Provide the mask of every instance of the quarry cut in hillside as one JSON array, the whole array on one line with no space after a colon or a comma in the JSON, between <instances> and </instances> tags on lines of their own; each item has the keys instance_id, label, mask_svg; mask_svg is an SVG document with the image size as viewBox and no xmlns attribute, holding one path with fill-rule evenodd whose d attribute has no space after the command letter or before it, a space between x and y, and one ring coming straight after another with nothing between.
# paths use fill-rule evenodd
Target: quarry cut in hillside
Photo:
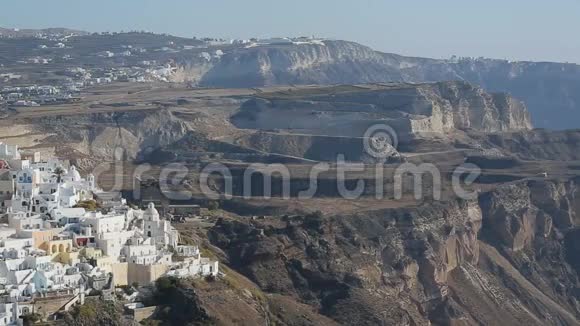
<instances>
[{"instance_id":1,"label":"quarry cut in hillside","mask_svg":"<svg viewBox=\"0 0 580 326\"><path fill-rule=\"evenodd\" d=\"M259 87L276 85L345 84L392 82L410 82L414 83L459 80L471 83L491 92L508 92L526 104L532 114L534 125L552 129L569 129L578 128L579 108L580 99L576 91L580 86L580 66L575 64L544 62L514 62L505 60L464 58L447 60L400 56L396 54L379 52L363 45L352 42L336 40L326 40L318 44L278 45L232 49L217 61L203 67L204 74L199 73L200 67L186 59L180 64L186 71L180 70L180 77L189 75L199 81L200 85L214 87Z\"/></svg>"},{"instance_id":2,"label":"quarry cut in hillside","mask_svg":"<svg viewBox=\"0 0 580 326\"><path fill-rule=\"evenodd\" d=\"M268 130L283 130L293 133L355 137L361 137L369 127L378 124L387 124L403 137L410 135L433 134L441 134L461 130L472 130L484 132L495 132L527 130L532 128L529 113L522 103L505 94L488 94L480 88L461 82L446 82L442 83L412 85L404 84L356 86L340 88L329 87L310 92L283 92L261 95L247 102L242 106L241 111L232 118L232 123L241 128Z\"/></svg>"},{"instance_id":3,"label":"quarry cut in hillside","mask_svg":"<svg viewBox=\"0 0 580 326\"><path fill-rule=\"evenodd\" d=\"M279 88L248 90L197 90L173 88L141 87L138 96L130 85L90 89L79 104L52 107L30 108L12 111L4 121L0 136L3 141L48 154L73 159L80 168L89 168L98 162L115 160L115 148L122 148L124 160L146 160L159 150L169 153L155 159L168 157L173 160L195 160L224 158L230 160L253 161L286 160L334 161L340 153L350 162L400 162L404 160L395 143L404 144L406 153L413 151L417 139L429 142L436 136L442 148L454 149L453 132L474 131L484 133L528 130L531 126L528 113L521 103L504 94L488 94L480 88L459 81L431 84L374 84L347 86L324 86ZM364 135L368 128L376 125L388 125L391 133L385 157L376 158L369 154L365 146L374 135Z\"/></svg>"}]
</instances>

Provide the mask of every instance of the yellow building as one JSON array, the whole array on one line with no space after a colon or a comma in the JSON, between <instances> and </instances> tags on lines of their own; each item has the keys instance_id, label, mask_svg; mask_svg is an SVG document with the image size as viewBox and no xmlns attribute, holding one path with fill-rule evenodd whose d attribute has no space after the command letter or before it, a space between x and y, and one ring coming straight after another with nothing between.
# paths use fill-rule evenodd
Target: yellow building
<instances>
[{"instance_id":1,"label":"yellow building","mask_svg":"<svg viewBox=\"0 0 580 326\"><path fill-rule=\"evenodd\" d=\"M103 270L109 272L113 272L113 268L112 267L117 261L118 260L114 257L108 256L102 256L98 258L95 258L95 267L101 268Z\"/></svg>"},{"instance_id":2,"label":"yellow building","mask_svg":"<svg viewBox=\"0 0 580 326\"><path fill-rule=\"evenodd\" d=\"M72 239L69 239L65 240L53 240L45 242L44 243L40 248L41 249L46 251L48 255L55 255L60 253L71 252L73 248L73 246Z\"/></svg>"},{"instance_id":3,"label":"yellow building","mask_svg":"<svg viewBox=\"0 0 580 326\"><path fill-rule=\"evenodd\" d=\"M38 249L42 249L46 250L42 247L45 247L45 243L53 240L55 235L57 234L58 229L49 229L45 230L33 230L29 232L32 233L28 236L33 238L34 240L34 247Z\"/></svg>"},{"instance_id":4,"label":"yellow building","mask_svg":"<svg viewBox=\"0 0 580 326\"><path fill-rule=\"evenodd\" d=\"M129 263L128 266L128 284L138 283L139 284L149 284L154 282L165 274L170 269L169 265L159 264L145 265Z\"/></svg>"},{"instance_id":5,"label":"yellow building","mask_svg":"<svg viewBox=\"0 0 580 326\"><path fill-rule=\"evenodd\" d=\"M112 263L110 271L113 273L113 281L116 286L130 285L136 283L143 285L153 283L159 278L166 274L169 269L169 265L159 264L145 265L130 263L117 263Z\"/></svg>"},{"instance_id":6,"label":"yellow building","mask_svg":"<svg viewBox=\"0 0 580 326\"><path fill-rule=\"evenodd\" d=\"M128 263L125 262L121 263L117 262L119 263L115 263L112 265L113 281L115 285L116 286L123 286L130 285L128 273Z\"/></svg>"},{"instance_id":7,"label":"yellow building","mask_svg":"<svg viewBox=\"0 0 580 326\"><path fill-rule=\"evenodd\" d=\"M88 247L81 249L81 255L87 259L91 260L93 259L97 259L103 257L103 253L101 249L89 247Z\"/></svg>"},{"instance_id":8,"label":"yellow building","mask_svg":"<svg viewBox=\"0 0 580 326\"><path fill-rule=\"evenodd\" d=\"M77 250L72 252L67 252L59 253L58 260L60 262L64 264L72 265L74 266L75 264L80 262L79 258L80 254Z\"/></svg>"}]
</instances>

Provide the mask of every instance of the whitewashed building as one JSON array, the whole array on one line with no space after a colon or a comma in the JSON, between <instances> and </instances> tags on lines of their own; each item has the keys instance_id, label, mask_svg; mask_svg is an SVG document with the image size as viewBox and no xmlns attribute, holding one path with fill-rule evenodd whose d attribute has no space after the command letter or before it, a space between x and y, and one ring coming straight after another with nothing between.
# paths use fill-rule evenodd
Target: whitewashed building
<instances>
[{"instance_id":1,"label":"whitewashed building","mask_svg":"<svg viewBox=\"0 0 580 326\"><path fill-rule=\"evenodd\" d=\"M64 163L56 159L40 160L39 155L22 156L17 147L0 143L0 197L2 211L6 213L8 224L0 225L0 303L0 326L17 324L22 314L34 312L33 307L25 303L36 297L44 297L56 292L74 293L77 297L93 289L103 290L118 285L125 285L134 283L145 284L165 275L180 277L218 276L219 267L218 262L202 257L198 246L179 246L179 233L158 211L152 203L144 210L130 208L122 197L101 191L96 185L94 176L90 175L84 179L74 165L66 168ZM97 210L92 211L76 206L81 203L92 199ZM176 255L182 258L177 262L172 258Z\"/></svg>"}]
</instances>

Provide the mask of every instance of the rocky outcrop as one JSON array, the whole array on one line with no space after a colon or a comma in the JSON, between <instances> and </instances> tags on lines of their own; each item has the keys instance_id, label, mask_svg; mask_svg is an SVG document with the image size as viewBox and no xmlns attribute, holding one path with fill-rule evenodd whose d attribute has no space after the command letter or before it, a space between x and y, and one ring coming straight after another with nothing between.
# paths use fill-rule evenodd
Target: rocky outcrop
<instances>
[{"instance_id":1,"label":"rocky outcrop","mask_svg":"<svg viewBox=\"0 0 580 326\"><path fill-rule=\"evenodd\" d=\"M243 221L220 220L209 233L210 241L224 251L231 266L257 284L264 292L281 294L315 307L323 314L343 324L427 324L464 325L508 323L515 325L576 325L580 310L578 303L578 246L575 215L578 207L576 180L556 181L535 180L513 183L484 194L477 200L428 203L416 208L390 209L345 216L322 217L319 213L303 216L285 216L280 219Z\"/></svg>"},{"instance_id":2,"label":"rocky outcrop","mask_svg":"<svg viewBox=\"0 0 580 326\"><path fill-rule=\"evenodd\" d=\"M396 149L391 146L384 150L384 156L381 158L374 157L366 152L365 147L365 139L361 137L348 137L326 136L295 134L284 134L264 132L259 132L239 138L236 141L237 144L264 152L303 158L316 161L325 161L336 162L340 156L345 161L363 162L368 163L381 162L390 163L403 162L404 158Z\"/></svg>"},{"instance_id":3,"label":"rocky outcrop","mask_svg":"<svg viewBox=\"0 0 580 326\"><path fill-rule=\"evenodd\" d=\"M546 296L559 305L576 316L580 314L578 288L580 284L578 278L578 248L575 244L578 224L577 217L580 201L577 197L578 188L577 179L567 181L526 181L500 187L497 191L484 195L480 199L483 215L482 239L494 245L509 260L513 267ZM545 307L534 307L538 315L548 316L555 313L547 311Z\"/></svg>"},{"instance_id":4,"label":"rocky outcrop","mask_svg":"<svg viewBox=\"0 0 580 326\"><path fill-rule=\"evenodd\" d=\"M508 92L528 106L536 126L554 129L567 129L578 128L580 97L577 91L580 87L580 66L575 64L540 62L513 62L504 60L460 58L441 60L411 57L379 52L358 43L336 40L302 42L295 44L249 45L224 44L212 45L202 40L136 32L101 35L61 29L37 30L12 30L0 28L0 38L15 38L0 45L6 54L2 59L7 71L19 75L20 79L10 82L18 84L34 84L53 73L53 66L37 67L37 74L22 73L20 60L36 55L57 60L62 64L61 70L83 66L89 56L93 65L120 68L142 66L144 61L155 61L161 65L171 63L173 76L151 76L165 81L185 82L193 85L215 87L256 87L277 85L350 84L393 82L410 82L415 83L460 80L477 85L490 92ZM60 62L63 49L38 48L46 43L44 39L36 38L41 34L52 35L58 38L75 34L80 36L70 38L66 52L72 57L65 62ZM146 51L133 51L131 56L103 58L96 55L102 48L117 53L125 51L127 43Z\"/></svg>"},{"instance_id":5,"label":"rocky outcrop","mask_svg":"<svg viewBox=\"0 0 580 326\"><path fill-rule=\"evenodd\" d=\"M346 161L379 162L400 162L405 160L398 152L397 145L410 142L417 137L428 139L435 137L445 137L454 131L467 130L482 132L498 132L531 129L531 121L524 105L504 94L489 94L479 88L463 82L443 82L441 83L412 85L408 84L333 86L306 88L297 88L292 90L258 94L242 104L240 110L231 117L232 124L239 128L259 131L246 133L234 140L234 144L262 152L317 161L336 161L341 154ZM379 156L370 149L379 138L368 131L376 128L378 133L387 135Z\"/></svg>"},{"instance_id":6,"label":"rocky outcrop","mask_svg":"<svg viewBox=\"0 0 580 326\"><path fill-rule=\"evenodd\" d=\"M185 122L175 117L167 110L162 109L154 111L123 112L51 117L45 118L40 121L34 121L45 133L53 135L49 141L70 147L81 153L98 158L115 159L116 149L121 149L125 159L134 159L149 149L170 144L186 135L190 129Z\"/></svg>"},{"instance_id":7,"label":"rocky outcrop","mask_svg":"<svg viewBox=\"0 0 580 326\"><path fill-rule=\"evenodd\" d=\"M266 46L250 48L240 48L228 53L201 78L201 85L227 87L251 87L273 85L306 84L347 84L389 82L428 82L450 80L463 80L477 85L491 92L508 92L518 99L524 101L529 108L536 126L557 129L565 129L578 128L580 98L575 90L580 88L580 66L573 64L522 62L511 62L503 60L481 59L442 60L408 57L378 52L359 44L343 41L326 41L322 44L311 44L279 46Z\"/></svg>"},{"instance_id":8,"label":"rocky outcrop","mask_svg":"<svg viewBox=\"0 0 580 326\"><path fill-rule=\"evenodd\" d=\"M0 130L0 141L16 145L25 150L39 151L45 157L56 156L62 158L74 160L78 167L89 168L104 161L109 162L120 158L127 161L140 161L149 157L159 149L165 149L193 153L218 151L239 153L252 151L238 148L223 141L213 141L218 138L233 137L238 133L242 133L229 123L229 110L234 111L240 103L236 100L227 99L217 95L213 100L198 102L181 99L161 101L152 99L141 102L127 101L120 104L99 104L91 103L81 107L49 114L28 115L24 117L13 117L3 120ZM155 162L160 163L163 161L160 156Z\"/></svg>"},{"instance_id":9,"label":"rocky outcrop","mask_svg":"<svg viewBox=\"0 0 580 326\"><path fill-rule=\"evenodd\" d=\"M437 83L435 87L424 86L421 90L433 103L437 103L440 117L433 113L433 120L440 119L443 126L443 131L454 129L469 129L487 132L502 131L527 130L532 128L530 115L523 103L506 94L488 94L481 88L465 83ZM453 124L445 125L448 116L452 118Z\"/></svg>"},{"instance_id":10,"label":"rocky outcrop","mask_svg":"<svg viewBox=\"0 0 580 326\"><path fill-rule=\"evenodd\" d=\"M511 251L516 252L532 248L537 237L547 239L552 236L553 232L562 234L578 225L577 210L580 206L580 199L576 198L578 187L575 181L570 181L565 183L546 181L523 181L509 185L500 186L496 191L483 195L480 200L486 222L485 234L492 241L505 247Z\"/></svg>"},{"instance_id":11,"label":"rocky outcrop","mask_svg":"<svg viewBox=\"0 0 580 326\"><path fill-rule=\"evenodd\" d=\"M575 129L579 127L577 121L580 121L580 96L575 90L580 88L580 66L575 64L541 62L513 62L502 60L480 59L474 60L444 61L434 65L430 64L425 67L417 67L415 71L423 71L425 80L461 79L480 86L491 92L508 92L517 99L524 101L530 112L535 126L550 129Z\"/></svg>"},{"instance_id":12,"label":"rocky outcrop","mask_svg":"<svg viewBox=\"0 0 580 326\"><path fill-rule=\"evenodd\" d=\"M288 217L281 225L252 225L222 221L211 231L210 238L228 253L231 265L250 278L266 291L292 296L312 305L320 307L322 312L345 324L391 322L397 324L403 321L420 324L428 323L425 311L431 309L435 302L440 302L448 296L447 279L449 273L465 263L476 264L478 260L478 245L477 236L481 223L481 213L476 202L456 202L449 205L434 205L413 210L401 210L377 212L371 216L338 217L327 220L314 215L301 218Z\"/></svg>"},{"instance_id":13,"label":"rocky outcrop","mask_svg":"<svg viewBox=\"0 0 580 326\"><path fill-rule=\"evenodd\" d=\"M492 146L500 149L505 152L516 156L525 160L548 160L571 161L580 160L580 130L558 131L549 131L541 129L517 132L511 133L491 134L479 139L483 143L488 143Z\"/></svg>"},{"instance_id":14,"label":"rocky outcrop","mask_svg":"<svg viewBox=\"0 0 580 326\"><path fill-rule=\"evenodd\" d=\"M210 70L201 78L201 85L206 86L233 87L252 87L270 85L308 84L347 84L386 81L403 81L403 77L398 69L390 66L384 56L367 47L352 42L340 41L329 41L322 44L311 44L239 48L227 54Z\"/></svg>"},{"instance_id":15,"label":"rocky outcrop","mask_svg":"<svg viewBox=\"0 0 580 326\"><path fill-rule=\"evenodd\" d=\"M313 95L307 90L289 93L282 92L267 94L249 101L243 105L240 112L232 118L232 123L241 128L260 129L264 130L281 129L296 133L358 137L362 137L371 126L379 124L387 124L396 130L400 136L436 133L442 134L458 130L473 130L487 132L525 130L532 128L528 112L522 103L504 94L488 94L481 89L463 82L446 82L442 83L412 85L406 84L394 84L386 86L332 87L317 88Z\"/></svg>"}]
</instances>

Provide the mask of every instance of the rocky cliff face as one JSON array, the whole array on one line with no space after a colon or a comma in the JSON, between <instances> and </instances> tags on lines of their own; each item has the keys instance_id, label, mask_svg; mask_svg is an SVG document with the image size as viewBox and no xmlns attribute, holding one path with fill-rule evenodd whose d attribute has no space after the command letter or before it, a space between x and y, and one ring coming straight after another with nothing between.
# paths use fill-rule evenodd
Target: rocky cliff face
<instances>
[{"instance_id":1,"label":"rocky cliff face","mask_svg":"<svg viewBox=\"0 0 580 326\"><path fill-rule=\"evenodd\" d=\"M166 149L170 156L193 160L222 158L236 160L262 161L271 154L282 156L274 159L333 161L342 153L347 161L368 162L399 162L404 160L394 145L420 137L424 139L443 138L456 131L496 132L526 130L532 128L526 108L519 102L506 95L485 93L482 89L463 82L440 82L442 83L412 85L399 83L380 85L297 87L291 91L279 90L249 92L243 100L217 95L210 101L219 107L192 108L188 101L151 101L149 106L135 107L132 102L120 103L113 108L102 104L41 117L32 114L22 118L11 117L4 121L0 133L2 141L17 144L24 148L73 159L80 168L89 168L96 163L114 160L115 148L122 148L125 160L148 158L159 149ZM376 158L369 154L365 146L373 140L365 134L370 127L384 125L391 126L390 142L384 144L385 156ZM506 143L506 152L511 150ZM193 138L182 138L193 134Z\"/></svg>"},{"instance_id":2,"label":"rocky cliff face","mask_svg":"<svg viewBox=\"0 0 580 326\"><path fill-rule=\"evenodd\" d=\"M316 44L268 46L236 49L228 53L201 77L200 83L205 86L238 87L252 87L270 85L309 84L349 84L381 82L428 82L450 80L462 80L478 85L491 92L509 92L516 98L524 101L530 109L536 126L558 129L578 128L580 98L576 91L580 86L580 66L572 64L517 62L484 59L438 60L408 57L378 52L359 44L343 41L326 41L322 44Z\"/></svg>"},{"instance_id":3,"label":"rocky cliff face","mask_svg":"<svg viewBox=\"0 0 580 326\"><path fill-rule=\"evenodd\" d=\"M482 238L495 245L519 272L532 284L555 303L578 317L580 310L578 291L578 248L575 244L577 233L580 202L577 196L578 190L578 179L564 182L549 182L531 181L502 187L495 192L482 196L480 202L482 206L484 223ZM561 323L563 316L559 316L545 307L535 307L537 313Z\"/></svg>"},{"instance_id":4,"label":"rocky cliff face","mask_svg":"<svg viewBox=\"0 0 580 326\"><path fill-rule=\"evenodd\" d=\"M435 87L425 87L421 89L426 98L430 98L433 103L437 103L440 117L434 114L433 120L440 119L444 131L455 129L471 129L488 132L499 131L528 130L532 128L531 119L526 107L519 101L506 94L493 94L487 93L482 89L466 83L437 83ZM453 122L446 125L446 116L450 116Z\"/></svg>"},{"instance_id":5,"label":"rocky cliff face","mask_svg":"<svg viewBox=\"0 0 580 326\"><path fill-rule=\"evenodd\" d=\"M508 92L516 98L524 101L532 115L534 126L552 129L575 129L579 127L578 122L580 118L580 96L575 90L580 89L580 66L574 64L552 63L518 62L511 62L500 60L482 60L464 60L456 62L443 62L414 69L421 72L419 76L423 75L424 80L459 79L481 86L488 91L497 92Z\"/></svg>"},{"instance_id":6,"label":"rocky cliff face","mask_svg":"<svg viewBox=\"0 0 580 326\"><path fill-rule=\"evenodd\" d=\"M393 84L386 86L353 87L349 89L331 87L318 89L314 95L307 92L265 94L245 103L241 108L241 112L231 119L237 127L263 130L282 129L297 133L358 137L363 136L369 127L381 123L389 125L402 135L408 134L437 133L441 134L459 130L473 130L487 132L524 130L532 128L528 112L522 103L504 94L488 94L480 88L463 82L444 82L440 83L412 85L406 84Z\"/></svg>"},{"instance_id":7,"label":"rocky cliff face","mask_svg":"<svg viewBox=\"0 0 580 326\"><path fill-rule=\"evenodd\" d=\"M82 168L88 168L104 161L111 161L116 159L131 160L136 159L155 149L172 143L180 139L192 129L191 124L173 115L169 110L159 109L141 111L87 114L81 115L65 115L21 120L13 123L14 128L4 128L0 137L4 137L5 141L17 144L23 148L41 152L46 156L55 156L69 158L75 160L75 164Z\"/></svg>"},{"instance_id":8,"label":"rocky cliff face","mask_svg":"<svg viewBox=\"0 0 580 326\"><path fill-rule=\"evenodd\" d=\"M506 92L523 101L530 108L535 126L556 129L567 129L578 128L580 119L580 96L577 91L580 87L580 65L539 62L515 62L487 59L463 59L443 60L409 57L379 52L357 43L335 40L283 45L263 45L253 46L229 44L213 45L201 40L135 32L110 35L97 35L61 29L14 31L0 28L0 52L5 53L3 62L6 72L22 75L20 80L9 82L19 84L55 83L66 69L90 64L96 67L113 67L121 68L142 66L144 61L155 61L162 65L168 63L174 65L174 73L168 80L212 87L254 87L275 85L338 84L351 84L393 82L431 82L455 80L462 80L479 86L490 92ZM72 57L62 62L63 49L39 49L46 41L36 37L40 34L58 36L75 34L80 36L71 37L66 52ZM62 66L56 75L53 66L38 66L35 73L21 71L21 60L37 56L54 59ZM127 57L101 58L95 54L105 49L115 52L125 52L127 43L146 50ZM172 51L165 51L170 43Z\"/></svg>"},{"instance_id":9,"label":"rocky cliff face","mask_svg":"<svg viewBox=\"0 0 580 326\"><path fill-rule=\"evenodd\" d=\"M76 150L92 156L99 157L113 158L115 149L121 148L126 159L136 159L140 153L148 148L156 148L160 146L167 145L184 136L189 130L188 125L183 121L175 117L168 110L159 110L154 112L127 112L68 117L64 116L53 119L43 119L42 123L46 129L57 133L56 137L64 140L77 141L78 144L68 144Z\"/></svg>"},{"instance_id":10,"label":"rocky cliff face","mask_svg":"<svg viewBox=\"0 0 580 326\"><path fill-rule=\"evenodd\" d=\"M322 44L288 45L236 49L226 56L202 77L201 84L205 86L236 87L252 87L270 85L307 84L347 84L384 81L388 80L402 81L403 77L397 69L389 65L382 54L376 52L369 48L355 43L343 41L335 41Z\"/></svg>"},{"instance_id":11,"label":"rocky cliff face","mask_svg":"<svg viewBox=\"0 0 580 326\"><path fill-rule=\"evenodd\" d=\"M578 303L578 250L576 213L578 206L576 180L562 182L544 181L527 181L505 186L483 195L477 200L426 204L417 208L392 209L348 216L322 217L318 215L249 222L220 221L210 233L210 240L225 251L232 267L248 277L267 293L279 293L315 307L323 314L343 324L472 325L481 324L540 325L576 325L580 310Z\"/></svg>"},{"instance_id":12,"label":"rocky cliff face","mask_svg":"<svg viewBox=\"0 0 580 326\"><path fill-rule=\"evenodd\" d=\"M539 130L517 132L513 133L491 134L485 136L478 140L488 143L493 146L526 160L548 160L571 161L580 160L580 153L578 149L580 145L580 130L558 131L554 132L538 129Z\"/></svg>"},{"instance_id":13,"label":"rocky cliff face","mask_svg":"<svg viewBox=\"0 0 580 326\"><path fill-rule=\"evenodd\" d=\"M424 324L428 322L424 310L433 300L437 301L447 295L447 274L463 262L476 262L478 253L477 234L481 220L481 214L476 203L455 203L449 207L438 206L411 211L383 212L371 217L358 216L325 220L312 216L296 219L288 218L283 225L249 225L225 222L218 224L212 234L214 243L226 250L233 266L255 282L266 291L288 295L318 307L324 313L345 324L368 324L384 322L398 324L404 321Z\"/></svg>"}]
</instances>

